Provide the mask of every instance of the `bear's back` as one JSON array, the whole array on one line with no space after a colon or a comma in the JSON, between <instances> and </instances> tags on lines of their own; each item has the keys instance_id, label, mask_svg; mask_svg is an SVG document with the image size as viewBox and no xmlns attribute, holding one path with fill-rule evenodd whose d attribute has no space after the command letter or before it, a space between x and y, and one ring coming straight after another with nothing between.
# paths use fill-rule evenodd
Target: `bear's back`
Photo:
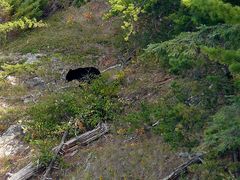
<instances>
[{"instance_id":1,"label":"bear's back","mask_svg":"<svg viewBox=\"0 0 240 180\"><path fill-rule=\"evenodd\" d=\"M87 79L89 80L94 78L94 76L100 75L100 71L97 68L93 67L83 67L85 68L81 68L73 69L75 70L70 69L66 76L66 80L69 81L76 80L85 81Z\"/></svg>"}]
</instances>

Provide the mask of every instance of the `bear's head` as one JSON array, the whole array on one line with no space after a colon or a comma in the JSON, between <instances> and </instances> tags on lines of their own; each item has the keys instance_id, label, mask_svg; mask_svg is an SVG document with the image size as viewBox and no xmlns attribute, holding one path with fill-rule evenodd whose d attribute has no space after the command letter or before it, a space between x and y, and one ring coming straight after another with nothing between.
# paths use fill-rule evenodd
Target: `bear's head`
<instances>
[{"instance_id":1,"label":"bear's head","mask_svg":"<svg viewBox=\"0 0 240 180\"><path fill-rule=\"evenodd\" d=\"M66 79L68 82L73 80L74 78L72 74L72 71L74 70L70 69L67 74L66 77Z\"/></svg>"}]
</instances>

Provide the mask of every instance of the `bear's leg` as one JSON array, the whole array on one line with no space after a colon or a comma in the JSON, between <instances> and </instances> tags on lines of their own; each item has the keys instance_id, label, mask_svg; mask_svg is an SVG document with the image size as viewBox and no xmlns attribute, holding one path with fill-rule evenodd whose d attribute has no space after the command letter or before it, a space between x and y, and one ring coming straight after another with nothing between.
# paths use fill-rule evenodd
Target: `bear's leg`
<instances>
[{"instance_id":1,"label":"bear's leg","mask_svg":"<svg viewBox=\"0 0 240 180\"><path fill-rule=\"evenodd\" d=\"M80 83L79 85L80 89L83 89L83 87Z\"/></svg>"}]
</instances>

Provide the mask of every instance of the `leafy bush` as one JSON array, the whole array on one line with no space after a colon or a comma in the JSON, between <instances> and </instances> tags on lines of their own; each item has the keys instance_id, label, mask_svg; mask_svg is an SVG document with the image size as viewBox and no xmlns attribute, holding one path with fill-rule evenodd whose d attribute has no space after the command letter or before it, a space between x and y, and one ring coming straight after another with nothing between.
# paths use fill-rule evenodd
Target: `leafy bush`
<instances>
[{"instance_id":1,"label":"leafy bush","mask_svg":"<svg viewBox=\"0 0 240 180\"><path fill-rule=\"evenodd\" d=\"M123 25L121 26L126 32L125 40L128 40L131 34L136 32L135 31L134 26L134 22L138 21L140 14L152 6L158 1L156 0L151 0L147 1L141 0L132 0L128 1L124 0L108 0L109 4L110 4L111 8L107 14L106 13L105 17L108 18L114 15L120 15L123 20Z\"/></svg>"},{"instance_id":2,"label":"leafy bush","mask_svg":"<svg viewBox=\"0 0 240 180\"><path fill-rule=\"evenodd\" d=\"M29 73L31 74L31 73L35 72L35 71L37 68L39 64L39 62L34 63L30 64L24 63L19 64L21 63L19 63L11 65L12 64L5 64L1 66L2 72L0 72L0 80L1 80L5 79L8 75L17 74L17 75Z\"/></svg>"},{"instance_id":3,"label":"leafy bush","mask_svg":"<svg viewBox=\"0 0 240 180\"><path fill-rule=\"evenodd\" d=\"M132 129L138 128L145 127L146 130L152 129L155 133L159 134L164 137L165 140L175 148L179 147L191 147L196 146L199 142L200 138L198 134L203 126L205 122L204 118L208 115L205 113L207 113L201 105L201 101L205 101L198 95L203 92L199 89L195 92L198 87L192 82L188 84L184 85L181 82L177 83L173 83L168 95L161 97L156 104L149 104L143 103L141 107L137 112L133 112L127 115L124 121L130 123ZM153 127L151 126L157 122L156 126Z\"/></svg>"},{"instance_id":4,"label":"leafy bush","mask_svg":"<svg viewBox=\"0 0 240 180\"><path fill-rule=\"evenodd\" d=\"M21 29L21 30L33 28L42 27L46 26L46 24L41 21L37 21L36 19L30 19L26 17L24 17L20 19L15 21L8 22L1 24L0 25L0 33L4 33L4 34L9 32L13 30Z\"/></svg>"},{"instance_id":5,"label":"leafy bush","mask_svg":"<svg viewBox=\"0 0 240 180\"><path fill-rule=\"evenodd\" d=\"M25 14L17 15L18 16L14 19L13 17L15 13L16 13L14 9L14 5L10 3L16 3L21 1L14 2L16 1L12 1L2 0L0 2L0 11L1 9L0 16L1 21L0 26L0 45L4 44L7 38L7 35L10 31L17 30L21 29L22 30L40 27L46 26L46 24L41 21L37 21L36 18L37 15L32 13L34 15L30 16L31 15L25 16ZM36 9L32 9L32 11L34 10L38 10ZM28 11L29 9L25 7ZM35 2L38 3L38 2L39 1Z\"/></svg>"},{"instance_id":6,"label":"leafy bush","mask_svg":"<svg viewBox=\"0 0 240 180\"><path fill-rule=\"evenodd\" d=\"M145 130L149 130L155 122L159 124L152 128L154 132L161 135L165 140L175 148L181 146L188 147L192 147L198 143L199 137L196 136L197 132L199 132L203 123L203 119L201 111L195 107L190 107L184 104L180 103L175 104L171 104L168 102L161 101L157 104L153 105L149 105L143 104L139 112L135 112L131 113L127 116L125 120L131 124L135 128L145 127Z\"/></svg>"},{"instance_id":7,"label":"leafy bush","mask_svg":"<svg viewBox=\"0 0 240 180\"><path fill-rule=\"evenodd\" d=\"M100 122L110 121L115 120L116 116L120 111L121 107L119 103L117 103L117 94L119 90L119 82L117 81L112 81L112 82L108 80L103 76L97 80L89 86L87 85L83 87L83 90L81 90L81 104L80 117L85 123L88 129L93 127L95 126Z\"/></svg>"}]
</instances>

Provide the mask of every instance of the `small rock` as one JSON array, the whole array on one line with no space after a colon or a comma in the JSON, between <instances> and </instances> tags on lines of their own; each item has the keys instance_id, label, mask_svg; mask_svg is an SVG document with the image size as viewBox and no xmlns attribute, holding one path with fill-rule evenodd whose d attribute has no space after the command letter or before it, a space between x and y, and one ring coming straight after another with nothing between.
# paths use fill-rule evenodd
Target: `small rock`
<instances>
[{"instance_id":1,"label":"small rock","mask_svg":"<svg viewBox=\"0 0 240 180\"><path fill-rule=\"evenodd\" d=\"M201 152L197 152L193 155L195 156L202 157L204 154Z\"/></svg>"},{"instance_id":2,"label":"small rock","mask_svg":"<svg viewBox=\"0 0 240 180\"><path fill-rule=\"evenodd\" d=\"M59 60L60 59L56 57L52 57L51 60L53 62L58 62Z\"/></svg>"},{"instance_id":3,"label":"small rock","mask_svg":"<svg viewBox=\"0 0 240 180\"><path fill-rule=\"evenodd\" d=\"M42 95L40 91L39 93L32 94L21 97L21 100L25 103L33 102L37 102L37 99Z\"/></svg>"},{"instance_id":4,"label":"small rock","mask_svg":"<svg viewBox=\"0 0 240 180\"><path fill-rule=\"evenodd\" d=\"M191 154L187 152L181 152L177 155L181 158L190 158L191 156Z\"/></svg>"},{"instance_id":5,"label":"small rock","mask_svg":"<svg viewBox=\"0 0 240 180\"><path fill-rule=\"evenodd\" d=\"M7 109L9 106L4 100L0 99L0 108L5 109Z\"/></svg>"},{"instance_id":6,"label":"small rock","mask_svg":"<svg viewBox=\"0 0 240 180\"><path fill-rule=\"evenodd\" d=\"M24 134L23 131L22 127L19 125L13 125L8 128L8 129L5 133L4 132L2 136L14 136L14 137L19 135L23 135Z\"/></svg>"},{"instance_id":7,"label":"small rock","mask_svg":"<svg viewBox=\"0 0 240 180\"><path fill-rule=\"evenodd\" d=\"M10 84L15 86L16 84L17 86L17 78L13 76L9 76L6 78L10 83Z\"/></svg>"},{"instance_id":8,"label":"small rock","mask_svg":"<svg viewBox=\"0 0 240 180\"><path fill-rule=\"evenodd\" d=\"M45 88L45 83L43 79L39 77L35 77L31 79L30 79L24 82L30 87L33 88L34 87Z\"/></svg>"},{"instance_id":9,"label":"small rock","mask_svg":"<svg viewBox=\"0 0 240 180\"><path fill-rule=\"evenodd\" d=\"M26 104L27 103L34 102L34 97L32 95L28 95L21 98L21 100Z\"/></svg>"},{"instance_id":10,"label":"small rock","mask_svg":"<svg viewBox=\"0 0 240 180\"><path fill-rule=\"evenodd\" d=\"M46 56L43 54L39 54L41 53L37 54L27 53L27 54L22 56L23 59L26 59L26 62L24 63L28 64L32 64L39 61L40 58Z\"/></svg>"},{"instance_id":11,"label":"small rock","mask_svg":"<svg viewBox=\"0 0 240 180\"><path fill-rule=\"evenodd\" d=\"M127 84L132 84L134 80L134 77L127 77L126 80Z\"/></svg>"}]
</instances>

